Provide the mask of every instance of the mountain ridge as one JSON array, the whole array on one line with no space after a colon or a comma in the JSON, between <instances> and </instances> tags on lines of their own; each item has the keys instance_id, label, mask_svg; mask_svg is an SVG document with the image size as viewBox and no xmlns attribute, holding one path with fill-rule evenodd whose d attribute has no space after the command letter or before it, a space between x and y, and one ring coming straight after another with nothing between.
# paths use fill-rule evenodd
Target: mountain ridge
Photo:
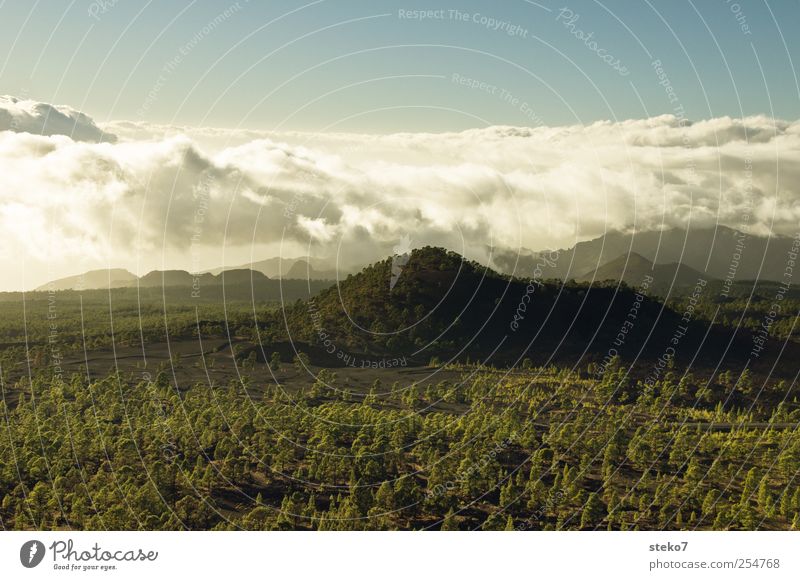
<instances>
[{"instance_id":1,"label":"mountain ridge","mask_svg":"<svg viewBox=\"0 0 800 580\"><path fill-rule=\"evenodd\" d=\"M710 279L730 279L734 281L765 280L782 281L788 252L795 242L795 238L779 235L767 237L750 234L725 226L713 228L675 228L630 233L611 231L591 240L581 241L569 248L549 251L496 251L492 259L501 271L524 277L526 273L538 267L544 276L564 280L586 277L591 271L599 269L620 256L635 253L658 265L677 263L690 267Z\"/></svg>"},{"instance_id":2,"label":"mountain ridge","mask_svg":"<svg viewBox=\"0 0 800 580\"><path fill-rule=\"evenodd\" d=\"M660 296L665 296L673 291L695 286L699 280L709 281L710 277L691 267L677 262L672 262L664 264L656 264L636 252L628 254L623 254L595 269L591 269L575 279L580 282L620 281L632 286L640 285L649 276L651 291Z\"/></svg>"},{"instance_id":3,"label":"mountain ridge","mask_svg":"<svg viewBox=\"0 0 800 580\"><path fill-rule=\"evenodd\" d=\"M242 268L221 269L216 275L210 272L193 273L182 269L153 270L139 277L124 269L92 270L80 274L52 280L33 289L33 291L38 292L69 290L75 291L142 287L175 287L199 285L212 285L254 283L270 280L305 280L319 282L332 280L327 278L299 276L307 270L304 266L292 270L293 277L272 278L257 270Z\"/></svg>"},{"instance_id":4,"label":"mountain ridge","mask_svg":"<svg viewBox=\"0 0 800 580\"><path fill-rule=\"evenodd\" d=\"M570 248L550 251L515 251L494 249L488 266L504 274L512 274L523 279L536 270L542 279L578 280L583 281L614 279L632 283L630 263L627 270L619 267L619 258L635 255L649 262L659 278L666 280L670 272L679 276L670 283L658 282L659 289L685 286L694 283L689 278L701 276L709 280L727 280L731 282L754 280L782 281L787 253L795 242L794 238L779 235L768 238L752 235L724 226L715 228L673 229L632 233L611 231L599 237L577 243ZM154 270L137 279L147 284L163 285L157 281L159 271L168 284L187 285L198 281L214 285L221 273L237 272L236 277L241 279L245 272L253 272L254 280L264 276L270 279L300 279L318 281L335 281L345 278L345 271L327 270L328 261L306 256L295 258L274 257L234 267L220 267L194 274L184 270ZM91 289L135 286L136 276L124 269L92 270L92 271L51 281L36 288L38 292L54 289ZM636 265L636 273L642 273L644 265Z\"/></svg>"}]
</instances>

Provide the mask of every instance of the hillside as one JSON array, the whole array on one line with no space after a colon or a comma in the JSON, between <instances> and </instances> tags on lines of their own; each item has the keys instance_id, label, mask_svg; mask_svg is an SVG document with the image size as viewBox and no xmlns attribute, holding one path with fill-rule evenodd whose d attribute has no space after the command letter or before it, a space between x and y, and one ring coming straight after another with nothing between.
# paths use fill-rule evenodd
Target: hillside
<instances>
[{"instance_id":1,"label":"hillside","mask_svg":"<svg viewBox=\"0 0 800 580\"><path fill-rule=\"evenodd\" d=\"M664 296L695 286L699 279L708 280L708 276L684 264L676 263L656 264L639 254L633 252L629 254L624 254L596 269L591 269L575 279L581 282L621 281L631 286L637 286L648 277L652 277L651 292L660 296Z\"/></svg>"},{"instance_id":2,"label":"hillside","mask_svg":"<svg viewBox=\"0 0 800 580\"><path fill-rule=\"evenodd\" d=\"M339 286L329 288L307 303L299 304L289 310L289 327L293 339L315 344L327 342L342 350L352 350L384 356L483 356L494 352L493 359L514 360L533 342L533 352L540 355L582 352L587 346L602 349L618 331L627 312L635 301L634 291L626 288L619 291L607 285L589 289L582 285L559 286L542 284L529 294L527 283L510 279L452 252L438 248L426 247L412 252L402 267L395 266L395 284L392 289L393 259L383 260L342 281ZM651 299L645 298L639 311L643 323L632 335L644 334L658 319L675 322L677 315Z\"/></svg>"},{"instance_id":3,"label":"hillside","mask_svg":"<svg viewBox=\"0 0 800 580\"><path fill-rule=\"evenodd\" d=\"M36 288L35 291L84 290L125 287L135 284L136 276L125 269L104 269L88 271L83 274L54 280Z\"/></svg>"},{"instance_id":4,"label":"hillside","mask_svg":"<svg viewBox=\"0 0 800 580\"><path fill-rule=\"evenodd\" d=\"M260 271L240 268L221 271L217 274L205 273L193 274L184 270L154 270L138 278L133 274L123 269L97 270L78 275L55 280L36 288L35 291L65 290L86 290L124 288L192 287L249 284L258 284L266 282L269 278ZM298 271L297 280L306 279L305 273L302 277ZM322 280L313 275L310 280L315 281ZM286 278L287 281L294 278Z\"/></svg>"},{"instance_id":5,"label":"hillside","mask_svg":"<svg viewBox=\"0 0 800 580\"><path fill-rule=\"evenodd\" d=\"M239 270L247 269L259 272L270 278L277 279L337 280L337 276L335 271L329 269L328 261L308 257L292 258L275 257L232 267L220 267L208 271L208 273L216 275L224 271Z\"/></svg>"},{"instance_id":6,"label":"hillside","mask_svg":"<svg viewBox=\"0 0 800 580\"><path fill-rule=\"evenodd\" d=\"M716 325L709 328L682 309L676 312L654 296L656 288L612 283L561 283L521 281L504 276L441 248L427 247L413 251L401 268L397 257L376 263L319 294L311 300L287 308L286 325L282 318L272 325L274 341L287 340L286 327L296 348L302 343L340 357L355 353L375 361L405 356L422 363L431 358L489 360L494 364L513 364L525 356L536 362L575 363L579 361L601 361L614 351L625 359L656 360L670 349L677 332L680 336L674 352L676 360L694 360L695 366L715 365L724 358L727 364L736 364L748 358L753 343L751 330ZM691 280L695 273L688 269L680 269L679 279ZM769 349L772 357L780 349ZM764 356L758 364L768 363ZM394 274L395 286L389 287Z\"/></svg>"},{"instance_id":7,"label":"hillside","mask_svg":"<svg viewBox=\"0 0 800 580\"><path fill-rule=\"evenodd\" d=\"M84 300L89 301L112 299L118 303L132 302L149 307L167 304L181 308L199 304L220 306L231 301L259 304L267 302L292 304L297 300L305 300L331 285L328 280L271 279L258 272L250 270L228 270L216 276L208 273L195 276L183 270L152 271L138 279L131 274L133 280L119 280L109 286L106 270L96 277L69 277L43 286L31 292L0 292L0 302L9 304L38 301L46 302L48 292L58 291L59 305L64 306ZM83 280L93 280L92 286L79 284Z\"/></svg>"}]
</instances>

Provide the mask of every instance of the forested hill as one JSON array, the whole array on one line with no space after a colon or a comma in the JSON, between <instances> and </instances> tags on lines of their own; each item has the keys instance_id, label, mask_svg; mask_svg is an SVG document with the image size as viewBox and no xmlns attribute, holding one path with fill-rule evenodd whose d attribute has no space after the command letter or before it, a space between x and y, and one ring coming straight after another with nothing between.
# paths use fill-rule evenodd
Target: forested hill
<instances>
[{"instance_id":1,"label":"forested hill","mask_svg":"<svg viewBox=\"0 0 800 580\"><path fill-rule=\"evenodd\" d=\"M563 285L536 280L514 280L440 248L424 247L404 256L395 256L374 264L306 302L296 304L287 311L287 325L293 341L382 356L410 356L426 362L432 356L480 357L493 353L493 361L512 362L533 339L533 353L572 352L586 348L596 331L595 348L608 344L620 328L629 310L635 305L640 323L630 330L637 341L641 341L659 317L670 327L678 321L676 314L644 296L637 298L634 290L609 286L589 288L585 285Z\"/></svg>"},{"instance_id":2,"label":"forested hill","mask_svg":"<svg viewBox=\"0 0 800 580\"><path fill-rule=\"evenodd\" d=\"M424 363L431 358L488 359L497 364L513 364L524 356L536 362L602 361L610 353L629 359L657 359L667 352L676 359L715 366L720 360L742 363L749 357L753 344L752 331L698 322L692 308L671 309L653 296L650 279L644 275L636 286L609 282L592 285L531 278L521 280L507 277L441 248L425 247L404 256L395 256L372 265L305 302L293 304L279 325L282 334L288 328L292 340L338 352L347 351L387 357L406 356ZM701 282L695 290L699 300L712 290Z\"/></svg>"}]
</instances>

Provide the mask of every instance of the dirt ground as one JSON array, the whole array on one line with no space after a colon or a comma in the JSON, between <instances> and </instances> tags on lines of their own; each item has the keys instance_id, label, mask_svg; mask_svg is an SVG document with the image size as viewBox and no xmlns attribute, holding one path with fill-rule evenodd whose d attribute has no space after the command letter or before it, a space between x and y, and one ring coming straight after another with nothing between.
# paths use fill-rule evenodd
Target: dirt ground
<instances>
[{"instance_id":1,"label":"dirt ground","mask_svg":"<svg viewBox=\"0 0 800 580\"><path fill-rule=\"evenodd\" d=\"M247 395L258 399L263 395L268 385L279 385L290 395L311 387L322 368L336 374L336 388L350 390L355 401L367 394L377 379L382 385L375 393L380 400L383 393L388 394L394 381L401 389L415 383L421 388L444 381L455 383L462 379L463 372L431 367L406 359L379 360L362 355L345 355L344 361L304 345L281 344L260 346L242 338L218 338L176 337L168 341L135 346L119 345L83 351L65 352L59 366L65 381L75 374L97 380L117 371L125 382L134 383L143 380L153 380L160 371L165 372L171 383L182 391L195 386L221 386L233 382L238 385L246 384ZM11 368L4 369L5 400L12 405L28 384L28 363L21 359ZM300 369L292 362L298 350L311 356L308 366ZM273 371L265 361L274 352L280 352L281 362L279 370ZM393 404L384 397L386 404Z\"/></svg>"}]
</instances>

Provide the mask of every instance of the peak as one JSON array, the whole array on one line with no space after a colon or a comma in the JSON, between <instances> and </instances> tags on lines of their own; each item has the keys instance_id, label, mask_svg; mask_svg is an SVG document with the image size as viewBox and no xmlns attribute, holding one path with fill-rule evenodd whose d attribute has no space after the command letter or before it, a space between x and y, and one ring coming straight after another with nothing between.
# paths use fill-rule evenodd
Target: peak
<instances>
[{"instance_id":1,"label":"peak","mask_svg":"<svg viewBox=\"0 0 800 580\"><path fill-rule=\"evenodd\" d=\"M625 255L621 255L617 260L623 260L627 259L628 263L634 264L643 264L652 265L652 261L640 254L636 252L631 252Z\"/></svg>"}]
</instances>

